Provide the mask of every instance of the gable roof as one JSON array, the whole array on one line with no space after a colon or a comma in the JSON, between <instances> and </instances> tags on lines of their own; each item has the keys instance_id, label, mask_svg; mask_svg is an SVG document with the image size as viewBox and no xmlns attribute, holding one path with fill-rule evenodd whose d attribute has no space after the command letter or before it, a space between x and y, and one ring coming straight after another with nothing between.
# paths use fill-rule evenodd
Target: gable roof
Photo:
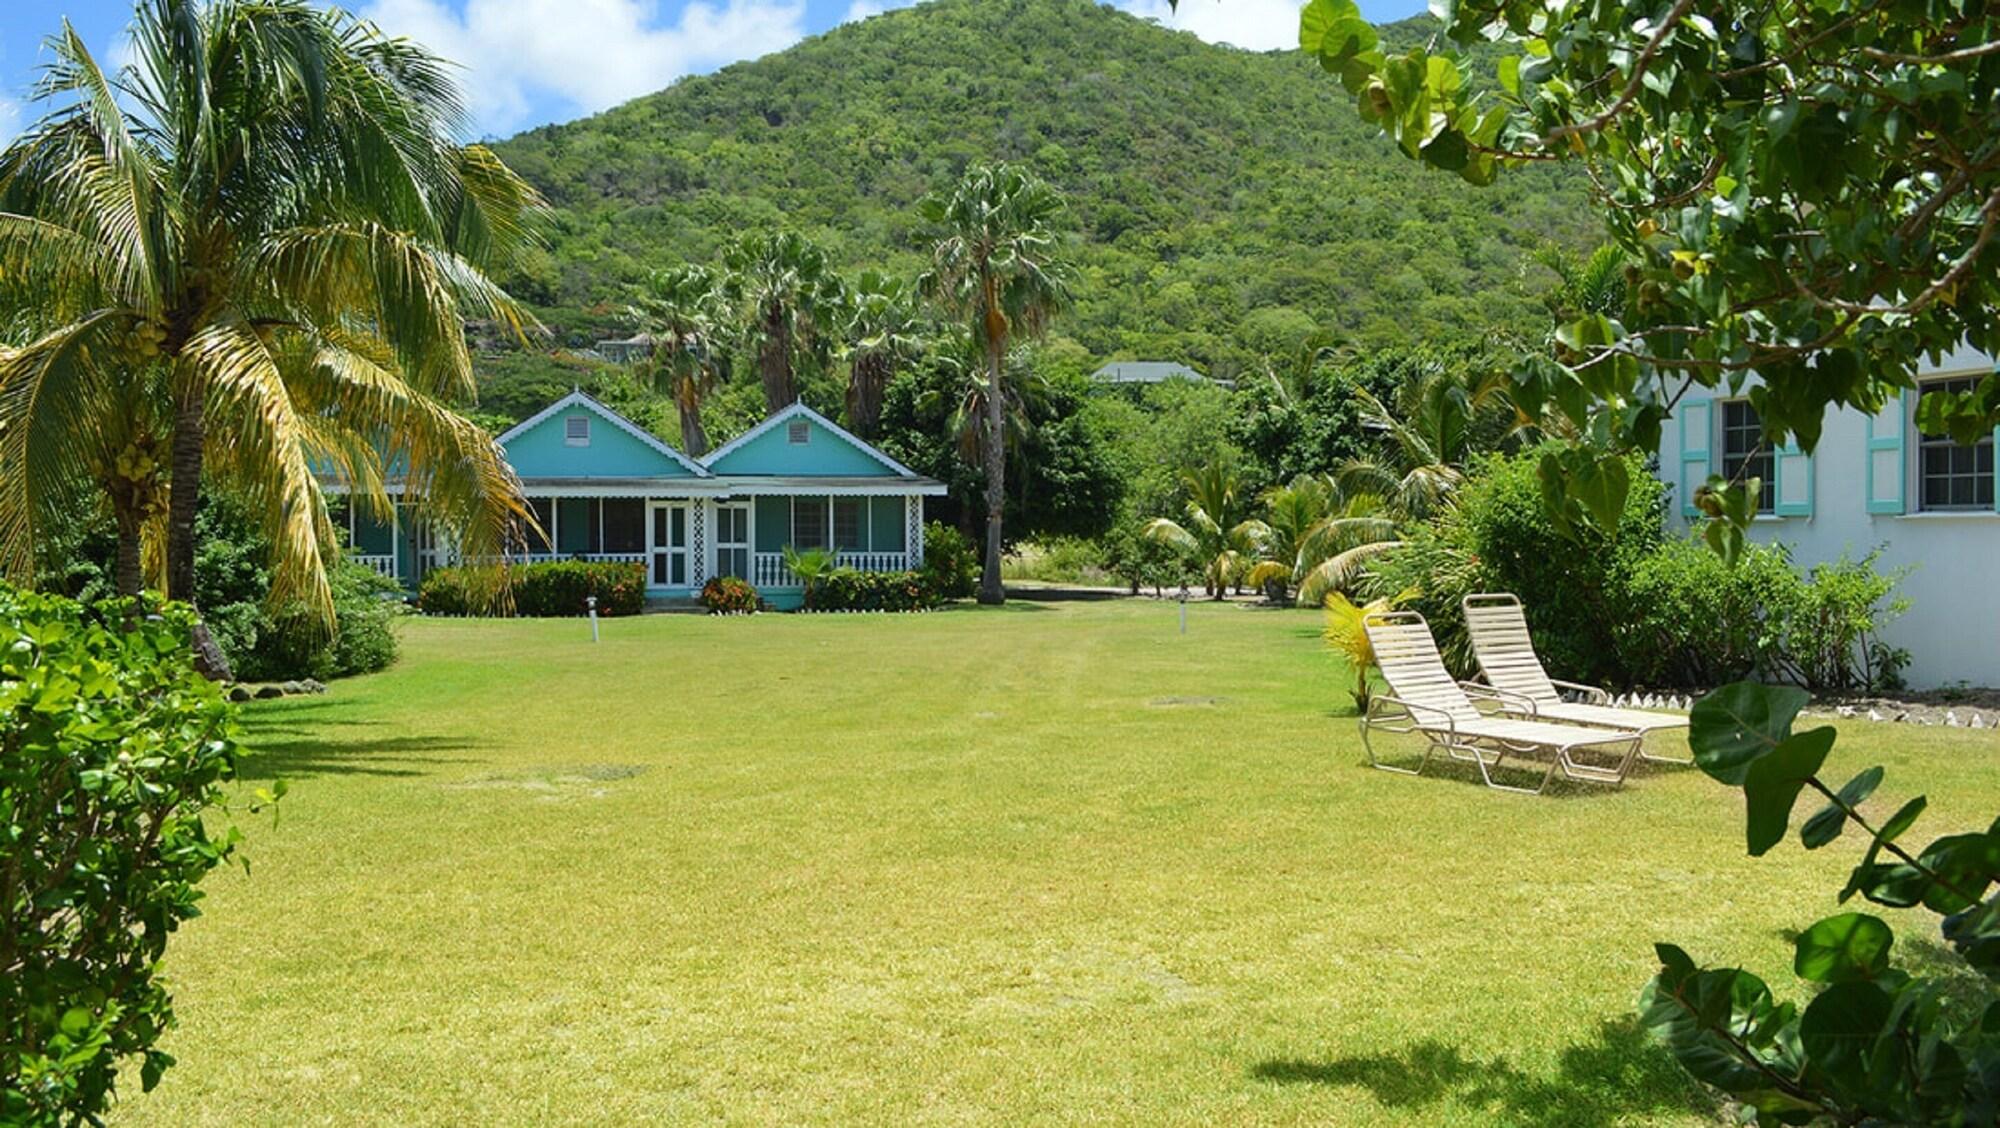
<instances>
[{"instance_id":1,"label":"gable roof","mask_svg":"<svg viewBox=\"0 0 2000 1128\"><path fill-rule=\"evenodd\" d=\"M706 473L729 455L793 419L805 418L902 478L917 479L923 477L801 402L795 402L708 454L702 461Z\"/></svg>"},{"instance_id":2,"label":"gable roof","mask_svg":"<svg viewBox=\"0 0 2000 1128\"><path fill-rule=\"evenodd\" d=\"M1176 362L1154 361L1115 361L1104 365L1090 375L1093 380L1112 383L1156 383L1177 377L1198 381L1206 379L1202 373L1184 364Z\"/></svg>"},{"instance_id":3,"label":"gable roof","mask_svg":"<svg viewBox=\"0 0 2000 1128\"><path fill-rule=\"evenodd\" d=\"M509 441L528 432L559 413L573 407L582 407L635 438L647 447L671 459L697 477L708 477L712 474L703 464L692 459L593 397L576 390L514 426L495 440L504 448Z\"/></svg>"}]
</instances>

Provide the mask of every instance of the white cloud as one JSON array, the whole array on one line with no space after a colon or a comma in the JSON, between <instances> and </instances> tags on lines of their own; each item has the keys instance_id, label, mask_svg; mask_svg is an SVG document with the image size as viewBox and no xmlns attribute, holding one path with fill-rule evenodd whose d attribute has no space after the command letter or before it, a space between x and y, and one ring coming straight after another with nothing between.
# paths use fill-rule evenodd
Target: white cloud
<instances>
[{"instance_id":1,"label":"white cloud","mask_svg":"<svg viewBox=\"0 0 2000 1128\"><path fill-rule=\"evenodd\" d=\"M1189 31L1208 42L1223 43L1258 51L1295 48L1298 43L1300 5L1297 0L1180 0L1177 11L1164 0L1117 0L1117 6L1143 18L1155 20L1164 26Z\"/></svg>"},{"instance_id":2,"label":"white cloud","mask_svg":"<svg viewBox=\"0 0 2000 1128\"><path fill-rule=\"evenodd\" d=\"M841 23L851 23L881 14L889 9L891 5L883 0L853 0L842 19Z\"/></svg>"},{"instance_id":3,"label":"white cloud","mask_svg":"<svg viewBox=\"0 0 2000 1128\"><path fill-rule=\"evenodd\" d=\"M469 104L479 129L499 133L533 123L541 117L594 112L664 87L680 76L779 50L803 37L804 0L693 0L671 21L659 21L649 0L465 0L461 14L444 0L373 0L362 13L389 34L408 36L461 66Z\"/></svg>"}]
</instances>

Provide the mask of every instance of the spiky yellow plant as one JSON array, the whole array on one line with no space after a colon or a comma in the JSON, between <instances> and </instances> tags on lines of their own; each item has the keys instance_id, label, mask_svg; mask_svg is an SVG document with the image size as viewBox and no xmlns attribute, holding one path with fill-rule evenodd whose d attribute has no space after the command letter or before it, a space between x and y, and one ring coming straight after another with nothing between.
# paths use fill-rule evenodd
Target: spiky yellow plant
<instances>
[{"instance_id":1,"label":"spiky yellow plant","mask_svg":"<svg viewBox=\"0 0 2000 1128\"><path fill-rule=\"evenodd\" d=\"M1376 664L1372 645L1364 628L1365 620L1369 615L1388 611L1416 596L1417 589L1409 588L1392 596L1377 598L1364 605L1357 605L1341 592L1328 594L1324 603L1326 617L1325 640L1348 661L1356 680L1351 692L1358 711L1365 713L1373 696L1369 676Z\"/></svg>"}]
</instances>

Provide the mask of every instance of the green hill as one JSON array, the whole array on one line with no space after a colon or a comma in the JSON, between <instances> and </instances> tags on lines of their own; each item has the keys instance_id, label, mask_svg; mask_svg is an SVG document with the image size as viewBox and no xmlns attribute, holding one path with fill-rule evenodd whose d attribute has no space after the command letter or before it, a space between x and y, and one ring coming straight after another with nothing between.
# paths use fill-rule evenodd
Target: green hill
<instances>
[{"instance_id":1,"label":"green hill","mask_svg":"<svg viewBox=\"0 0 2000 1128\"><path fill-rule=\"evenodd\" d=\"M503 157L546 193L560 211L551 254L510 283L542 308L562 343L575 347L618 332L623 286L653 267L709 257L742 230L791 224L826 243L843 263L916 271L924 249L912 203L974 160L1026 161L1065 190L1073 205L1083 277L1077 310L1058 327L1094 355L1184 360L1225 376L1289 346L1310 326L1344 332L1367 344L1483 334L1496 325L1530 325L1536 310L1520 279L1524 251L1546 240L1584 241L1592 223L1578 182L1559 170L1537 170L1476 191L1403 158L1357 117L1340 86L1296 52L1254 53L1213 45L1085 0L939 0L838 28L765 58L692 79L585 120L533 130L499 145ZM1424 19L1385 28L1391 42L1428 34Z\"/></svg>"}]
</instances>

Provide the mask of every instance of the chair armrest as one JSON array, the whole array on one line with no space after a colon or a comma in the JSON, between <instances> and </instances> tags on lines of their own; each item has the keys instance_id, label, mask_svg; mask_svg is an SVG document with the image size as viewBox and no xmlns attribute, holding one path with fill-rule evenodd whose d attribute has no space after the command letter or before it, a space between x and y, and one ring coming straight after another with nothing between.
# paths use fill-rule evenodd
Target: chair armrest
<instances>
[{"instance_id":1,"label":"chair armrest","mask_svg":"<svg viewBox=\"0 0 2000 1128\"><path fill-rule=\"evenodd\" d=\"M1587 703L1597 705L1609 705L1612 696L1601 687L1555 679L1551 679L1551 684L1560 690L1564 690L1582 694Z\"/></svg>"},{"instance_id":2,"label":"chair armrest","mask_svg":"<svg viewBox=\"0 0 2000 1128\"><path fill-rule=\"evenodd\" d=\"M1456 740L1455 719L1448 711L1432 706L1422 705L1384 694L1378 694L1371 698L1368 713L1363 720L1372 720L1377 705L1385 703L1394 705L1402 709L1412 722L1434 729L1437 725L1424 725L1418 718L1418 712L1433 714L1443 720L1443 727L1453 740Z\"/></svg>"},{"instance_id":3,"label":"chair armrest","mask_svg":"<svg viewBox=\"0 0 2000 1128\"><path fill-rule=\"evenodd\" d=\"M1538 709L1535 701L1525 695L1492 686L1480 682L1462 681L1458 683L1469 697L1497 702L1509 711L1524 713L1532 718L1538 715Z\"/></svg>"}]
</instances>

